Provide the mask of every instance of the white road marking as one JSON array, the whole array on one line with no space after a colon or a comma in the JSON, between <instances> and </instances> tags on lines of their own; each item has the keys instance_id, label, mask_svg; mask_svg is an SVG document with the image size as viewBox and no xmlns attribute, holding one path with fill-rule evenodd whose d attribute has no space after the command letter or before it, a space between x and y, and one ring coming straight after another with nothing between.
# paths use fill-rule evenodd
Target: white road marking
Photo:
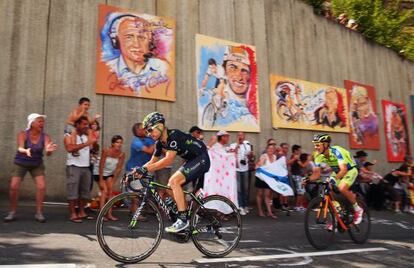
<instances>
[{"instance_id":1,"label":"white road marking","mask_svg":"<svg viewBox=\"0 0 414 268\"><path fill-rule=\"evenodd\" d=\"M256 240L240 240L239 243L258 243L262 241Z\"/></svg>"},{"instance_id":2,"label":"white road marking","mask_svg":"<svg viewBox=\"0 0 414 268\"><path fill-rule=\"evenodd\" d=\"M298 261L291 263L280 263L277 265L282 266L296 266L307 265L313 262L313 259L310 257L306 256L301 258L303 258L303 260L302 261ZM258 251L278 251L285 252L293 254L297 253L297 252L291 249L277 248L270 248L263 247L259 248L252 248L249 250Z\"/></svg>"},{"instance_id":3,"label":"white road marking","mask_svg":"<svg viewBox=\"0 0 414 268\"><path fill-rule=\"evenodd\" d=\"M397 226L403 229L410 230L414 230L414 226L410 226L405 223L407 222L400 222L393 220L379 219L375 218L371 218L371 223L374 224L380 224L393 226Z\"/></svg>"},{"instance_id":4,"label":"white road marking","mask_svg":"<svg viewBox=\"0 0 414 268\"><path fill-rule=\"evenodd\" d=\"M217 259L199 259L194 261L201 263L211 263L232 262L256 261L263 261L273 259L283 259L290 258L309 257L318 256L337 255L355 253L371 252L380 251L384 251L389 250L380 246L375 248L367 248L351 249L345 250L327 251L315 252L295 253L285 254L267 255L255 256L237 257Z\"/></svg>"},{"instance_id":5,"label":"white road marking","mask_svg":"<svg viewBox=\"0 0 414 268\"><path fill-rule=\"evenodd\" d=\"M44 205L59 206L68 206L68 203L66 202L43 202Z\"/></svg>"},{"instance_id":6,"label":"white road marking","mask_svg":"<svg viewBox=\"0 0 414 268\"><path fill-rule=\"evenodd\" d=\"M395 246L403 247L412 250L414 250L414 243L408 242L397 241L391 240L372 239L371 239L369 241L372 243L381 243L390 245Z\"/></svg>"}]
</instances>

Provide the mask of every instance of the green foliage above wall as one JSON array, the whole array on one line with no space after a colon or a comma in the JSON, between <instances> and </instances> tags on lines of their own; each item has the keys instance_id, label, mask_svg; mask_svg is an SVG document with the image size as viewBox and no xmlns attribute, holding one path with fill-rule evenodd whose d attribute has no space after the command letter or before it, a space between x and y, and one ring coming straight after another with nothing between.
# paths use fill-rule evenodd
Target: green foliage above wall
<instances>
[{"instance_id":1,"label":"green foliage above wall","mask_svg":"<svg viewBox=\"0 0 414 268\"><path fill-rule=\"evenodd\" d=\"M367 38L394 50L409 59L414 61L414 35L411 25L414 13L413 10L402 9L400 0L387 1L379 0L332 0L331 3L332 12L335 17L343 13L347 14L348 18L356 20L358 27L358 31ZM323 10L325 1L321 0L304 0L309 4L313 5L315 13L321 14Z\"/></svg>"}]
</instances>

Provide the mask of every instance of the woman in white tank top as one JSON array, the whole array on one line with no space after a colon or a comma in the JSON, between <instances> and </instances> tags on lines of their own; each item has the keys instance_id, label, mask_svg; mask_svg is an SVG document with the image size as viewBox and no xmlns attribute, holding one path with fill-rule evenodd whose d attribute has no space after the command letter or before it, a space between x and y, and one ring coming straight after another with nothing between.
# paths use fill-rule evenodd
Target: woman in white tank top
<instances>
[{"instance_id":1,"label":"woman in white tank top","mask_svg":"<svg viewBox=\"0 0 414 268\"><path fill-rule=\"evenodd\" d=\"M268 185L263 181L257 178L256 179L255 187L257 188L256 199L258 210L258 215L261 217L265 217L262 207L263 198L265 202L265 206L267 209L267 216L276 219L277 217L273 214L272 209L272 198L273 196L272 191ZM277 160L275 153L275 146L270 144L266 148L266 153L262 154L259 160L256 165L256 169L269 163L272 163Z\"/></svg>"},{"instance_id":2,"label":"woman in white tank top","mask_svg":"<svg viewBox=\"0 0 414 268\"><path fill-rule=\"evenodd\" d=\"M119 175L124 165L125 158L125 154L122 150L123 139L120 135L116 135L112 137L111 144L109 148L103 150L101 156L99 164L99 181L98 181L101 193L100 200L100 209L104 206L108 199L112 197L112 189L114 181ZM111 209L108 214L104 220L110 220L114 221L119 220L112 215Z\"/></svg>"}]
</instances>

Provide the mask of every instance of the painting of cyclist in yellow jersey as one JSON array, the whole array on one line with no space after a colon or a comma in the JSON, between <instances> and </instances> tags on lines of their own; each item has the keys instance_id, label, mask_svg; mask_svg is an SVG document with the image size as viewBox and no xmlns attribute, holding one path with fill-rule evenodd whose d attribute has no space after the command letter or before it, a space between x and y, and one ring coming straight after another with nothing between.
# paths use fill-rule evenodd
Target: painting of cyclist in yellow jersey
<instances>
[{"instance_id":1,"label":"painting of cyclist in yellow jersey","mask_svg":"<svg viewBox=\"0 0 414 268\"><path fill-rule=\"evenodd\" d=\"M198 123L200 127L206 130L217 130L260 132L259 119L259 113L257 91L257 69L255 52L255 48L251 46L214 38L202 35L196 35L197 72L198 112Z\"/></svg>"},{"instance_id":2,"label":"painting of cyclist in yellow jersey","mask_svg":"<svg viewBox=\"0 0 414 268\"><path fill-rule=\"evenodd\" d=\"M406 109L404 104L395 103L387 100L382 100L382 108L384 116L384 126L386 139L387 153L387 158L389 162L404 162L404 155L410 155L409 137L407 124L406 113Z\"/></svg>"},{"instance_id":3,"label":"painting of cyclist in yellow jersey","mask_svg":"<svg viewBox=\"0 0 414 268\"><path fill-rule=\"evenodd\" d=\"M307 129L312 130L340 132L349 132L349 126L347 110L347 98L345 89L330 86L276 75L270 75L273 127L279 128Z\"/></svg>"},{"instance_id":4,"label":"painting of cyclist in yellow jersey","mask_svg":"<svg viewBox=\"0 0 414 268\"><path fill-rule=\"evenodd\" d=\"M378 150L380 149L379 128L378 118L376 114L377 110L376 105L375 90L373 86L367 85L352 81L345 80L345 89L346 87L349 103L349 114L351 130L349 137L350 144L350 148L357 149L373 149Z\"/></svg>"}]
</instances>

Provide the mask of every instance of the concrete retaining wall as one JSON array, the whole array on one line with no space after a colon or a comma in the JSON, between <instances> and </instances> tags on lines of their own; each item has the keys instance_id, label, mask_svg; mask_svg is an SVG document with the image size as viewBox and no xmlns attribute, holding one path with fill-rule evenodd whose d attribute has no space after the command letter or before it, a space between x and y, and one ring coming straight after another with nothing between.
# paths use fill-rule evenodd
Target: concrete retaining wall
<instances>
[{"instance_id":1,"label":"concrete retaining wall","mask_svg":"<svg viewBox=\"0 0 414 268\"><path fill-rule=\"evenodd\" d=\"M259 95L261 118L261 134L247 134L257 153L263 147L266 140L272 136L279 142L298 143L309 151L312 145L310 141L314 133L310 131L272 129L269 90L269 73L273 73L336 86L343 87L343 80L348 79L374 85L377 91L377 105L379 109L381 137L381 151L367 151L381 163L377 168L382 174L398 165L387 163L380 100L385 99L406 103L408 110L409 131L413 134L411 113L408 96L414 93L414 64L399 57L392 51L366 40L359 34L313 14L312 8L298 0L96 0L0 0L0 59L0 107L2 115L0 119L0 162L2 166L0 173L0 196L6 196L13 158L16 150L16 138L18 131L25 128L27 114L35 112L48 114L46 131L59 146L59 150L46 160L47 172L47 199L65 199L65 161L66 155L63 145L63 127L66 116L76 105L80 96L88 96L92 101L92 113L99 113L103 116L102 127L102 141L106 147L112 135L119 134L126 138L124 150L129 152L129 145L131 138L131 125L141 119L146 113L156 109L166 114L170 127L187 129L196 123L195 34L198 33L256 46L259 77ZM173 18L177 21L176 46L176 92L177 99L176 103L94 94L98 6L99 2L140 11L140 12ZM34 185L30 179L23 184L21 195L33 197ZM348 147L348 136L345 134L333 134L336 143ZM206 133L209 138L213 133Z\"/></svg>"}]
</instances>

